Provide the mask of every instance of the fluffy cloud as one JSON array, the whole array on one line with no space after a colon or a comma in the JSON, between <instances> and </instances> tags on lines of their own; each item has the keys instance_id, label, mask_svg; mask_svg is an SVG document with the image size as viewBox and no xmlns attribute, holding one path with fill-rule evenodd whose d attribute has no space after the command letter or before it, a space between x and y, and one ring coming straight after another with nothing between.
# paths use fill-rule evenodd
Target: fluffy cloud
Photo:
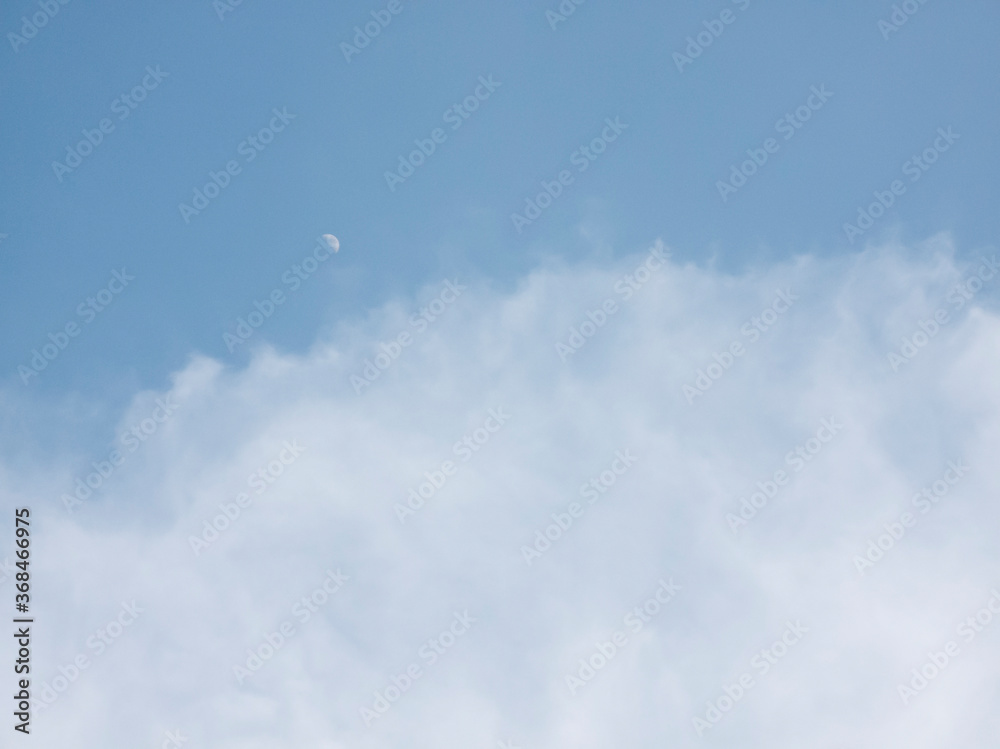
<instances>
[{"instance_id":1,"label":"fluffy cloud","mask_svg":"<svg viewBox=\"0 0 1000 749\"><path fill-rule=\"evenodd\" d=\"M1000 587L995 538L1000 440L999 319L990 309L999 278L969 284L981 265L976 253L961 261L944 235L916 247L887 246L840 258L803 257L737 275L671 261L660 244L614 264L542 267L509 292L455 279L444 298L445 283L323 334L307 356L291 356L262 346L242 371L196 356L165 393L139 393L122 419L114 446L41 472L2 466L7 501L34 510L35 697L59 697L34 712L37 746L160 746L178 728L191 747L496 747L719 746L788 747L982 745L995 734L997 623L966 625ZM72 500L75 482L100 467L115 448L124 460L79 504ZM951 639L959 651L919 690L910 680Z\"/></svg>"}]
</instances>

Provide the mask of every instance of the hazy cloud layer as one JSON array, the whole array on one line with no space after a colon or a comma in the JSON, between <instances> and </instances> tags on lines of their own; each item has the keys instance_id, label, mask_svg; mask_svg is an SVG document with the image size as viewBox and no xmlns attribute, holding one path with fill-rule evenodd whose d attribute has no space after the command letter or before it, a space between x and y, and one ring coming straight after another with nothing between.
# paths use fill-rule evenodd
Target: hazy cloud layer
<instances>
[{"instance_id":1,"label":"hazy cloud layer","mask_svg":"<svg viewBox=\"0 0 1000 749\"><path fill-rule=\"evenodd\" d=\"M33 743L45 747L159 746L178 728L190 747L491 748L500 741L526 749L714 746L786 748L986 746L1000 728L996 713L999 622L968 624L1000 588L996 457L1000 448L1000 321L993 310L1000 278L975 259L958 264L947 236L913 247L889 246L831 260L806 256L739 276L671 262L661 244L613 264L542 268L509 293L451 278L415 299L400 300L360 321L325 331L306 357L260 348L244 371L196 356L166 393L139 393L106 450L37 475L12 464L0 467L9 502L34 508L35 680L63 690L35 714ZM114 448L125 460L80 504L68 499ZM913 675L952 642L956 644L941 673L914 688Z\"/></svg>"}]
</instances>

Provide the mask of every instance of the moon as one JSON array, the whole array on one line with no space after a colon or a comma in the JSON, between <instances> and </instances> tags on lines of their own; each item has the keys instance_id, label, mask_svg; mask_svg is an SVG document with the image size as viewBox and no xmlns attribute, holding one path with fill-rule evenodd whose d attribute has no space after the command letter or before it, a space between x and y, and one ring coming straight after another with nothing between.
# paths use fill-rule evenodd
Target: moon
<instances>
[{"instance_id":1,"label":"moon","mask_svg":"<svg viewBox=\"0 0 1000 749\"><path fill-rule=\"evenodd\" d=\"M340 244L338 238L331 234L323 234L321 238L323 239L332 250L336 254L339 250Z\"/></svg>"}]
</instances>

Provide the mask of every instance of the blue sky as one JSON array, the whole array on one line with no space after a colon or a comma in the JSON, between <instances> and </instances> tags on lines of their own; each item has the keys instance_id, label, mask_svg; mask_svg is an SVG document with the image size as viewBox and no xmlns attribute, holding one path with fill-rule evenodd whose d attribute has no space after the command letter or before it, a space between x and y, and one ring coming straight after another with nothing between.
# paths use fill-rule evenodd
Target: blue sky
<instances>
[{"instance_id":1,"label":"blue sky","mask_svg":"<svg viewBox=\"0 0 1000 749\"><path fill-rule=\"evenodd\" d=\"M348 64L339 46L384 6L352 1L331 6L246 1L220 19L212 4L65 5L33 38L0 56L3 191L0 254L2 369L10 381L48 334L76 318L75 306L104 286L111 270L125 266L137 281L28 387L38 394L78 393L111 401L134 389L161 385L193 350L228 359L221 335L328 231L341 238L343 250L268 323L262 337L287 350L303 350L325 322L363 317L370 308L449 274L507 284L550 257L569 261L629 254L657 236L674 246L677 258L734 270L804 252L835 255L850 250L842 226L934 139L937 128L951 126L961 139L866 235L920 238L945 228L970 246L994 240L998 224L991 200L997 167L995 3L928 3L886 40L877 25L892 14L892 4L700 3L678 7L587 1L553 29L545 16L557 3L403 5L386 28ZM237 154L239 143L268 124L275 106L296 117L202 214L185 224L176 207ZM737 194L722 202L715 183L775 132L775 122L805 103L814 84L834 94ZM629 127L532 225L515 232L510 216L569 164L572 153L599 134L609 116ZM383 174L442 122L446 109L473 93L481 75L501 84L405 183L390 192ZM116 128L78 168L58 182L51 165L107 116ZM672 56L728 7L735 20L681 73ZM141 82L149 65L169 74L123 121L111 109L115 99ZM37 4L5 4L0 27L16 34Z\"/></svg>"},{"instance_id":2,"label":"blue sky","mask_svg":"<svg viewBox=\"0 0 1000 749\"><path fill-rule=\"evenodd\" d=\"M0 10L0 169L0 539L13 538L12 506L32 509L32 614L37 614L33 691L37 747L163 746L165 730L212 749L462 747L734 746L781 748L986 746L999 733L996 624L969 639L961 622L1000 612L1000 563L996 543L1000 409L997 229L997 5L986 1L829 4L731 0L678 4L559 0L484 4L399 2L119 4L32 0ZM911 673L954 639L955 665L916 694ZM371 715L414 664L422 675L384 715ZM429 659L424 648L472 617L446 655ZM723 718L716 707L749 674L754 688ZM12 590L10 543L0 543L0 597ZM269 316L243 345L226 345L262 308ZM592 678L584 673L614 637L621 651ZM380 33L347 59L342 45L388 20ZM641 604L653 618L636 630L628 616ZM336 255L316 240L327 233L340 239ZM773 669L753 664L782 647ZM280 653L264 654L287 623ZM303 596L319 607L301 619Z\"/></svg>"}]
</instances>

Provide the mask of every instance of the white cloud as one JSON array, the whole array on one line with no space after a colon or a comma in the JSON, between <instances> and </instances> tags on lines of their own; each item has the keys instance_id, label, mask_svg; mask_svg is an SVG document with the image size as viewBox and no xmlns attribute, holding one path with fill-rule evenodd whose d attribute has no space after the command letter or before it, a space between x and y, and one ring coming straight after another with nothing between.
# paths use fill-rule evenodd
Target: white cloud
<instances>
[{"instance_id":1,"label":"white cloud","mask_svg":"<svg viewBox=\"0 0 1000 749\"><path fill-rule=\"evenodd\" d=\"M977 264L957 262L949 238L939 236L916 248L889 246L842 258L802 257L737 276L668 262L626 301L614 285L646 258L645 252L612 265L538 269L509 294L475 283L359 396L348 379L403 329L421 301L397 301L364 321L329 330L305 357L262 348L242 372L197 357L174 380L175 413L71 516L58 500L90 461L70 462L44 476L2 465L5 495L34 508L35 684L52 681L80 653L90 664L33 723L37 746L161 745L165 731L179 728L191 747L495 747L500 740L532 748L631 746L864 747L984 744L995 732L997 632L988 627L967 645L954 632L999 586L995 457L1000 446L999 319L989 308L990 283L907 364L894 373L886 358ZM862 577L852 561L954 460L965 460L969 473ZM961 654L907 707L896 687L949 639L959 640ZM780 468L791 480L734 536L725 517ZM564 679L619 629L628 643L573 697ZM401 524L393 507L447 460L458 468L417 513ZM564 363L554 347L609 297L621 307ZM701 740L691 724L746 671L755 683ZM414 662L421 673L391 708L367 728L359 712ZM530 567L520 551L575 501L585 510ZM746 344L743 353L690 405L681 390L735 341ZM295 633L241 686L232 671L286 621ZM639 458L592 506L580 491L626 448ZM682 588L639 632L630 632L625 617L671 578ZM467 461L452 448L499 407L512 415ZM809 631L762 675L751 660L799 619ZM133 600L143 611L100 656L87 642ZM350 579L302 623L294 607L338 569ZM740 329L772 304L777 289L799 296L754 342ZM830 417L844 427L798 470L786 454L805 444ZM229 504L229 526L196 557L188 540L221 513ZM159 394L143 393L122 418L120 433L149 415ZM466 610L476 620L447 648L431 644ZM263 468L266 491L258 494L248 478ZM302 445L302 455L281 462L287 442Z\"/></svg>"}]
</instances>

